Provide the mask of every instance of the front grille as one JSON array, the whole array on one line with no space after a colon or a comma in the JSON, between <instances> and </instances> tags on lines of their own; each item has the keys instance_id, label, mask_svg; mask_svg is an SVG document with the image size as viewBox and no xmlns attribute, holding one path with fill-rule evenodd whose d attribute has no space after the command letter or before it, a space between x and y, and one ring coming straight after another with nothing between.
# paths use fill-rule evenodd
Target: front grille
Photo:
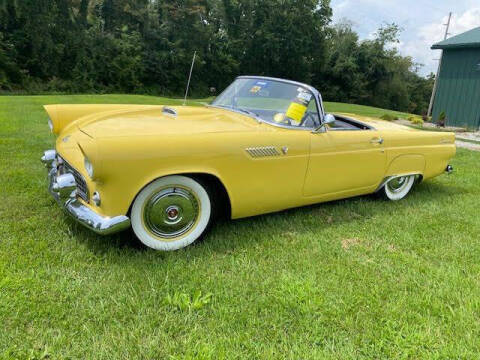
<instances>
[{"instance_id":1,"label":"front grille","mask_svg":"<svg viewBox=\"0 0 480 360\"><path fill-rule=\"evenodd\" d=\"M76 192L78 196L82 199L87 202L89 201L89 192L84 177L74 168L66 161L62 158L61 157L61 162L64 168L64 172L66 172L70 173L74 176L77 187Z\"/></svg>"}]
</instances>

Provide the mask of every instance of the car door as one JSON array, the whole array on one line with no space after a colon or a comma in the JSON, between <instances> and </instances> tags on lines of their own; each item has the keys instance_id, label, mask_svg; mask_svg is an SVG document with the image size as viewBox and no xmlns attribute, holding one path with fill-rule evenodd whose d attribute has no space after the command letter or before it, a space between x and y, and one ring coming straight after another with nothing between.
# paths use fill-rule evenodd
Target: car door
<instances>
[{"instance_id":1,"label":"car door","mask_svg":"<svg viewBox=\"0 0 480 360\"><path fill-rule=\"evenodd\" d=\"M385 173L386 159L383 142L378 131L369 129L365 130L328 130L324 132L315 132L310 134L311 149L308 167L304 187L304 196L319 196L347 192L355 192L359 194L372 192L381 182Z\"/></svg>"}]
</instances>

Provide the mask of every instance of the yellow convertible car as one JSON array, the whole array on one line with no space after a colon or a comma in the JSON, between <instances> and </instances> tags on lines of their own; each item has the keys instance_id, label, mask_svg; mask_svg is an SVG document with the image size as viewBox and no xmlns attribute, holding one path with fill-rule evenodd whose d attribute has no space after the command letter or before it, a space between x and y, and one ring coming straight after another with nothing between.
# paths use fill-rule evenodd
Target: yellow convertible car
<instances>
[{"instance_id":1,"label":"yellow convertible car","mask_svg":"<svg viewBox=\"0 0 480 360\"><path fill-rule=\"evenodd\" d=\"M55 149L46 151L42 158L48 170L49 191L62 207L81 224L100 234L111 234L131 227L141 243L158 250L175 250L191 244L203 235L214 218L221 215L236 219L327 201L373 193L379 193L389 200L400 200L408 194L416 182L453 171L448 161L456 154L454 133L421 131L370 118L326 114L320 93L311 86L287 80L253 76L239 77L209 105L201 107L126 105L46 105L51 130L57 137Z\"/></svg>"}]
</instances>

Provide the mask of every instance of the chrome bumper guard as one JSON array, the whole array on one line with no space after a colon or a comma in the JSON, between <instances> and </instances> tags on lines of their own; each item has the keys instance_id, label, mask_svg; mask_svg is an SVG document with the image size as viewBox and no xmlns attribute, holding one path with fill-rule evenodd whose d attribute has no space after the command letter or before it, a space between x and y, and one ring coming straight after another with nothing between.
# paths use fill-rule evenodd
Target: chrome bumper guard
<instances>
[{"instance_id":1,"label":"chrome bumper guard","mask_svg":"<svg viewBox=\"0 0 480 360\"><path fill-rule=\"evenodd\" d=\"M59 160L55 150L47 150L41 160L45 165L48 171L48 189L50 193L60 206L66 210L66 212L82 225L100 235L110 235L124 230L130 226L130 220L127 216L105 217L100 215L85 205L77 199L76 192L77 187L74 176L70 173L66 172L61 174Z\"/></svg>"}]
</instances>

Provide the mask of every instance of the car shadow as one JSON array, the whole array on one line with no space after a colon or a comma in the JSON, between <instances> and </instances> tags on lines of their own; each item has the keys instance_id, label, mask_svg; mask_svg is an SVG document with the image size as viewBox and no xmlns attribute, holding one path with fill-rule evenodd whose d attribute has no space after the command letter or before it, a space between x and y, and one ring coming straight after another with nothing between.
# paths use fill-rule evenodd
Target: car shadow
<instances>
[{"instance_id":1,"label":"car shadow","mask_svg":"<svg viewBox=\"0 0 480 360\"><path fill-rule=\"evenodd\" d=\"M409 211L419 206L423 206L432 203L441 203L454 202L456 198L468 193L467 189L454 185L445 185L429 182L417 184L414 190L406 199L396 202L388 201L375 194L360 196L316 204L248 218L220 222L213 227L211 235L195 246L207 246L220 252L228 252L234 247L247 247L258 244L258 242L267 242L276 237L284 237L299 236L324 229L334 229L352 221L359 223L368 221L380 213L389 213L396 214L400 211ZM230 230L232 227L235 232L235 243L227 247L222 240L222 234ZM268 226L269 232L269 238L253 235L257 231L261 231L264 226ZM376 204L376 206L369 206L369 204Z\"/></svg>"},{"instance_id":2,"label":"car shadow","mask_svg":"<svg viewBox=\"0 0 480 360\"><path fill-rule=\"evenodd\" d=\"M182 250L171 253L167 256L181 256L185 250L193 252L192 257L203 255L206 246L210 252L226 252L231 251L233 247L248 247L262 241L271 241L263 239L259 236L252 236L252 232L259 231L268 226L269 231L269 239L287 234L301 235L302 233L311 232L313 228L317 229L320 224L322 228L333 228L352 221L367 221L380 212L389 212L434 202L450 202L469 191L455 185L445 185L433 182L425 182L417 185L412 193L405 199L399 202L387 201L374 194L321 203L237 220L220 220L214 224L207 235L192 246ZM158 254L166 254L151 250L138 241L131 229L114 235L106 236L97 235L80 225L66 215L64 215L69 228L69 233L73 235L77 241L86 245L93 253L102 254L113 251L118 251L125 257L146 252L154 252ZM233 234L234 240L231 245L224 241L226 233ZM378 206L368 206L369 203L376 203Z\"/></svg>"}]
</instances>

